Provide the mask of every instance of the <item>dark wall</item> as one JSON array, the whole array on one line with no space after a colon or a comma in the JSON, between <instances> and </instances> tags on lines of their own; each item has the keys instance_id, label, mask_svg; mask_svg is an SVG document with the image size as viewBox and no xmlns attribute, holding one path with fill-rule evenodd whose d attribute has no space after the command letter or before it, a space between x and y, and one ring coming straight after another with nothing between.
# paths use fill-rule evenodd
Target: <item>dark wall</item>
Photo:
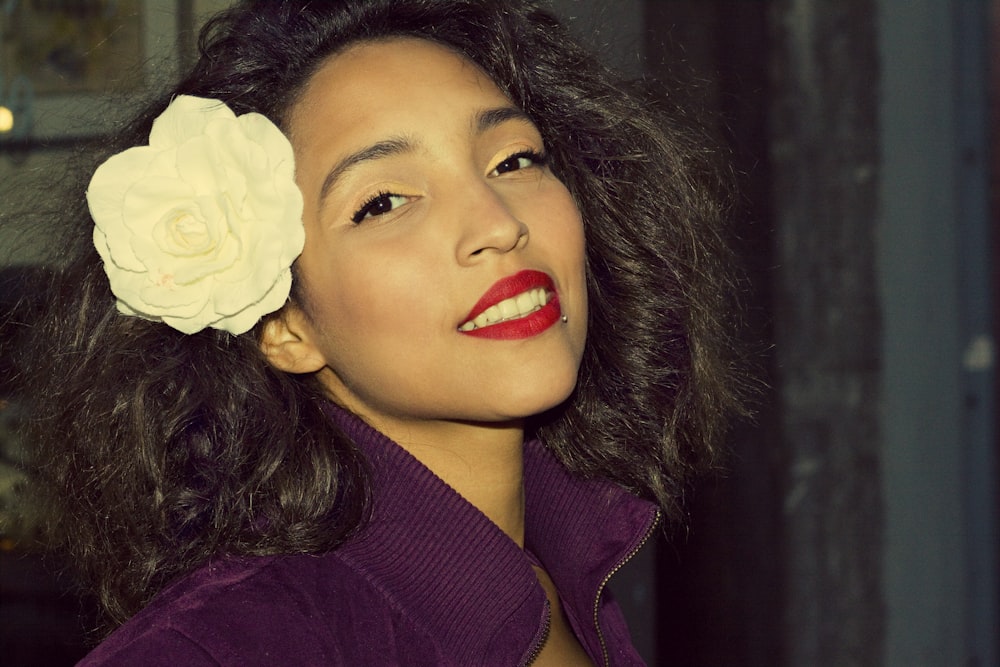
<instances>
[{"instance_id":1,"label":"dark wall","mask_svg":"<svg viewBox=\"0 0 1000 667\"><path fill-rule=\"evenodd\" d=\"M731 456L722 475L706 481L690 495L690 529L673 537L661 549L658 575L661 624L658 648L660 665L779 665L784 554L781 548L781 451L774 392L773 314L775 253L768 134L770 81L767 58L772 42L767 3L724 0L673 0L645 3L646 57L649 73L670 88L677 104L703 116L724 156L732 162L738 197L734 211L733 232L744 275L745 352L760 382L754 421L738 424L731 435Z\"/></svg>"},{"instance_id":2,"label":"dark wall","mask_svg":"<svg viewBox=\"0 0 1000 667\"><path fill-rule=\"evenodd\" d=\"M646 0L646 55L651 73L669 79L680 76L693 109L706 111L722 143L730 147L743 199L734 222L749 281L747 338L768 384L756 421L736 428L729 474L695 493L687 535L674 535L659 562L662 665L892 665L995 664L998 653L997 456L994 368L997 208L990 233L989 191L998 189L996 152L989 172L987 119L988 3L953 0L849 0L837 3L808 0ZM992 0L994 24L1000 24L998 2Z\"/></svg>"}]
</instances>

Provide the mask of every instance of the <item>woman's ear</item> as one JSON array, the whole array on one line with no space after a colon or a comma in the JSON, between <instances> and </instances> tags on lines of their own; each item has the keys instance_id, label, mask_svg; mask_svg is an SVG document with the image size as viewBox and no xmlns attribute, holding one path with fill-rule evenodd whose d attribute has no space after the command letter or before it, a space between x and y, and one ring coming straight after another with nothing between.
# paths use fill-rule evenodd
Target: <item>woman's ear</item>
<instances>
[{"instance_id":1,"label":"woman's ear","mask_svg":"<svg viewBox=\"0 0 1000 667\"><path fill-rule=\"evenodd\" d=\"M320 350L313 342L316 334L304 312L294 304L287 304L277 315L266 322L261 337L260 348L271 365L278 369L288 373L300 374L318 371L327 364Z\"/></svg>"}]
</instances>

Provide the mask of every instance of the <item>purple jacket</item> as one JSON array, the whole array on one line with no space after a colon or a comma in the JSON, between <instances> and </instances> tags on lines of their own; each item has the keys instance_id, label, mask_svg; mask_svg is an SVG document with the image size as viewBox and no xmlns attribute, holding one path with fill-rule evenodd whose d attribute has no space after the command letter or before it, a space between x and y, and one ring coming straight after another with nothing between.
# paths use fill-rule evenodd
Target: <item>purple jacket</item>
<instances>
[{"instance_id":1,"label":"purple jacket","mask_svg":"<svg viewBox=\"0 0 1000 667\"><path fill-rule=\"evenodd\" d=\"M510 666L529 664L547 636L549 607L526 554L491 521L396 444L357 419L338 414L336 418L372 461L374 518L359 535L329 554L223 558L212 562L166 588L147 607L113 633L79 664L83 665L345 665ZM586 651L597 665L643 665L632 645L623 616L605 588L608 578L645 542L657 519L656 507L608 483L573 478L537 441L525 443L526 550L541 562L558 588L566 615Z\"/></svg>"}]
</instances>

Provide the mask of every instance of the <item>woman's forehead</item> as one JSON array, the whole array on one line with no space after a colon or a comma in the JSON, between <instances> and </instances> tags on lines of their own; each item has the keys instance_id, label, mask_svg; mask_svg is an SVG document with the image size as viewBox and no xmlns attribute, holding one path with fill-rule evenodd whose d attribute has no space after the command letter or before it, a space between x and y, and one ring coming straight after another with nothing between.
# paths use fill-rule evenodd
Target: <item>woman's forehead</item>
<instances>
[{"instance_id":1,"label":"woman's forehead","mask_svg":"<svg viewBox=\"0 0 1000 667\"><path fill-rule=\"evenodd\" d=\"M414 38L396 38L355 44L331 57L314 73L291 110L287 129L298 154L321 151L333 144L363 144L392 137L402 141L417 142L422 134L433 134L439 130L475 132L486 112L507 109L527 122L526 117L476 64L448 48L430 41Z\"/></svg>"},{"instance_id":2,"label":"woman's forehead","mask_svg":"<svg viewBox=\"0 0 1000 667\"><path fill-rule=\"evenodd\" d=\"M362 100L378 88L381 95L392 95L394 90L399 90L399 104L404 105L407 100L401 96L414 86L443 89L473 84L481 88L484 95L508 99L496 84L480 67L467 57L441 44L425 39L404 36L357 42L327 58L307 81L293 107L293 113L336 100L342 104Z\"/></svg>"}]
</instances>

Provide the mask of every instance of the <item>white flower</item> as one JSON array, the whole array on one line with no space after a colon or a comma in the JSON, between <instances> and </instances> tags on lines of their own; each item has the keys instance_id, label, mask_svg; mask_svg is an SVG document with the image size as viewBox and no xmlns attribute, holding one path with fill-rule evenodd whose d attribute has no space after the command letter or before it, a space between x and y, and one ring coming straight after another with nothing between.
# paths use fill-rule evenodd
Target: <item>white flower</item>
<instances>
[{"instance_id":1,"label":"white flower","mask_svg":"<svg viewBox=\"0 0 1000 667\"><path fill-rule=\"evenodd\" d=\"M304 248L303 197L294 180L294 158L290 142L274 124L261 114L251 113L238 117L221 101L179 95L154 122L147 146L133 147L108 159L95 171L86 196L95 225L94 243L103 261L120 312L164 323L187 334L210 327L240 334L252 328L261 317L282 307L291 287L291 264Z\"/></svg>"}]
</instances>

